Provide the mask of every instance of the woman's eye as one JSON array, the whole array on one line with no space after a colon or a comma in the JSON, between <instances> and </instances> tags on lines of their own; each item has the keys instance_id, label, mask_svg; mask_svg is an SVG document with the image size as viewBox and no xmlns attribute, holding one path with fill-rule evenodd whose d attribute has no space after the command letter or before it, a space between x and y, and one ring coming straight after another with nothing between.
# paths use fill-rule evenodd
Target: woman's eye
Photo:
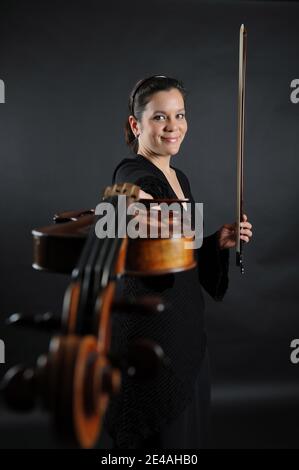
<instances>
[{"instance_id":1,"label":"woman's eye","mask_svg":"<svg viewBox=\"0 0 299 470\"><path fill-rule=\"evenodd\" d=\"M161 115L156 115L154 118L155 120L160 121L165 119L165 116ZM180 113L176 116L179 116L179 120L180 118L181 120L185 118L185 114L184 113ZM160 119L161 118L163 119Z\"/></svg>"}]
</instances>

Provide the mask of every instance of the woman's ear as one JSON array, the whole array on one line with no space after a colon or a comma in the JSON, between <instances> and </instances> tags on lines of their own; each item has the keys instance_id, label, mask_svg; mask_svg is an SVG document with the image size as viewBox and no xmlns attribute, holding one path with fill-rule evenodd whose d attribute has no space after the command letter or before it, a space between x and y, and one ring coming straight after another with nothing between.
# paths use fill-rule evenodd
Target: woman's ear
<instances>
[{"instance_id":1,"label":"woman's ear","mask_svg":"<svg viewBox=\"0 0 299 470\"><path fill-rule=\"evenodd\" d=\"M137 137L140 133L139 125L136 119L133 115L130 115L128 119L129 119L129 123L131 127L131 129L134 135Z\"/></svg>"}]
</instances>

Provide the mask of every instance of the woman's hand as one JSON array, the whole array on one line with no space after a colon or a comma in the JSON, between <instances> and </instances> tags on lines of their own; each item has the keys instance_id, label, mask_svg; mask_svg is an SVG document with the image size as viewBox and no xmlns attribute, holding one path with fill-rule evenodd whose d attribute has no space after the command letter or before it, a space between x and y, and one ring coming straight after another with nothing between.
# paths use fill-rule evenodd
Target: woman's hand
<instances>
[{"instance_id":1,"label":"woman's hand","mask_svg":"<svg viewBox=\"0 0 299 470\"><path fill-rule=\"evenodd\" d=\"M220 249L231 248L235 247L236 243L237 223L232 224L225 224L220 228L219 233L219 240L218 238ZM252 236L252 224L247 221L247 215L243 213L243 222L240 223L241 230L240 231L240 239L248 243Z\"/></svg>"},{"instance_id":2,"label":"woman's hand","mask_svg":"<svg viewBox=\"0 0 299 470\"><path fill-rule=\"evenodd\" d=\"M140 189L139 192L139 198L142 199L153 199L153 196L148 193L147 193Z\"/></svg>"}]
</instances>

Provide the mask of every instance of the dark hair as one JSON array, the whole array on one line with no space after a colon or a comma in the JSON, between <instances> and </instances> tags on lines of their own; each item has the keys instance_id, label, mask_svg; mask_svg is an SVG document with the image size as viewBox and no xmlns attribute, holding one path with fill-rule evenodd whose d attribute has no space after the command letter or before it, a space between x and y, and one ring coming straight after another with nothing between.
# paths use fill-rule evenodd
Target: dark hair
<instances>
[{"instance_id":1,"label":"dark hair","mask_svg":"<svg viewBox=\"0 0 299 470\"><path fill-rule=\"evenodd\" d=\"M128 105L130 115L132 115L140 122L145 108L151 97L155 92L168 90L175 88L180 91L185 102L186 94L187 94L182 82L176 79L160 75L155 75L138 81L133 88L130 94ZM128 146L130 146L134 153L138 153L138 140L132 131L128 118L125 124L125 139Z\"/></svg>"}]
</instances>

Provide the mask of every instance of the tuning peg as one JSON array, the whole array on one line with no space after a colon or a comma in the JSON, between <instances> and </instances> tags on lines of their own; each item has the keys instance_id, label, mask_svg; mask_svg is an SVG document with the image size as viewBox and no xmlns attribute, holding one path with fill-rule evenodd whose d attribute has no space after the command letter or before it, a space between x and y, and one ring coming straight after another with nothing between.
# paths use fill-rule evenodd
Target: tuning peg
<instances>
[{"instance_id":1,"label":"tuning peg","mask_svg":"<svg viewBox=\"0 0 299 470\"><path fill-rule=\"evenodd\" d=\"M151 340L143 338L140 338L129 345L127 360L128 365L127 370L127 374L131 377L139 379L147 379L156 377L163 366L167 366L169 363L169 358L166 357L162 348L158 344Z\"/></svg>"},{"instance_id":2,"label":"tuning peg","mask_svg":"<svg viewBox=\"0 0 299 470\"><path fill-rule=\"evenodd\" d=\"M63 223L67 222L76 221L81 217L87 215L94 215L94 209L88 209L86 210L72 211L68 211L54 215L53 218L54 223L58 224L59 223Z\"/></svg>"},{"instance_id":3,"label":"tuning peg","mask_svg":"<svg viewBox=\"0 0 299 470\"><path fill-rule=\"evenodd\" d=\"M49 331L49 332L61 329L61 319L56 316L50 312L45 312L47 313L32 315L25 315L21 313L15 313L9 316L6 321L6 324L12 326L24 327L28 327L40 330Z\"/></svg>"},{"instance_id":4,"label":"tuning peg","mask_svg":"<svg viewBox=\"0 0 299 470\"><path fill-rule=\"evenodd\" d=\"M110 365L105 367L102 374L102 391L109 394L110 395L114 394L118 392L121 386L121 378L119 370Z\"/></svg>"},{"instance_id":5,"label":"tuning peg","mask_svg":"<svg viewBox=\"0 0 299 470\"><path fill-rule=\"evenodd\" d=\"M120 313L135 313L147 315L151 314L162 313L165 309L165 304L162 302L160 297L154 296L150 297L146 295L145 297L141 297L135 300L128 299L122 299L113 303L113 311Z\"/></svg>"},{"instance_id":6,"label":"tuning peg","mask_svg":"<svg viewBox=\"0 0 299 470\"><path fill-rule=\"evenodd\" d=\"M141 379L152 378L156 377L162 367L166 367L170 365L170 360L164 353L162 347L152 340L140 338L128 345L128 353L125 355L116 354L110 351L108 354L108 358L112 368L121 370L131 377Z\"/></svg>"},{"instance_id":7,"label":"tuning peg","mask_svg":"<svg viewBox=\"0 0 299 470\"><path fill-rule=\"evenodd\" d=\"M10 408L16 411L31 411L35 406L35 375L33 369L29 369L22 366L15 366L7 371L2 380L0 386L0 393L5 404Z\"/></svg>"}]
</instances>

